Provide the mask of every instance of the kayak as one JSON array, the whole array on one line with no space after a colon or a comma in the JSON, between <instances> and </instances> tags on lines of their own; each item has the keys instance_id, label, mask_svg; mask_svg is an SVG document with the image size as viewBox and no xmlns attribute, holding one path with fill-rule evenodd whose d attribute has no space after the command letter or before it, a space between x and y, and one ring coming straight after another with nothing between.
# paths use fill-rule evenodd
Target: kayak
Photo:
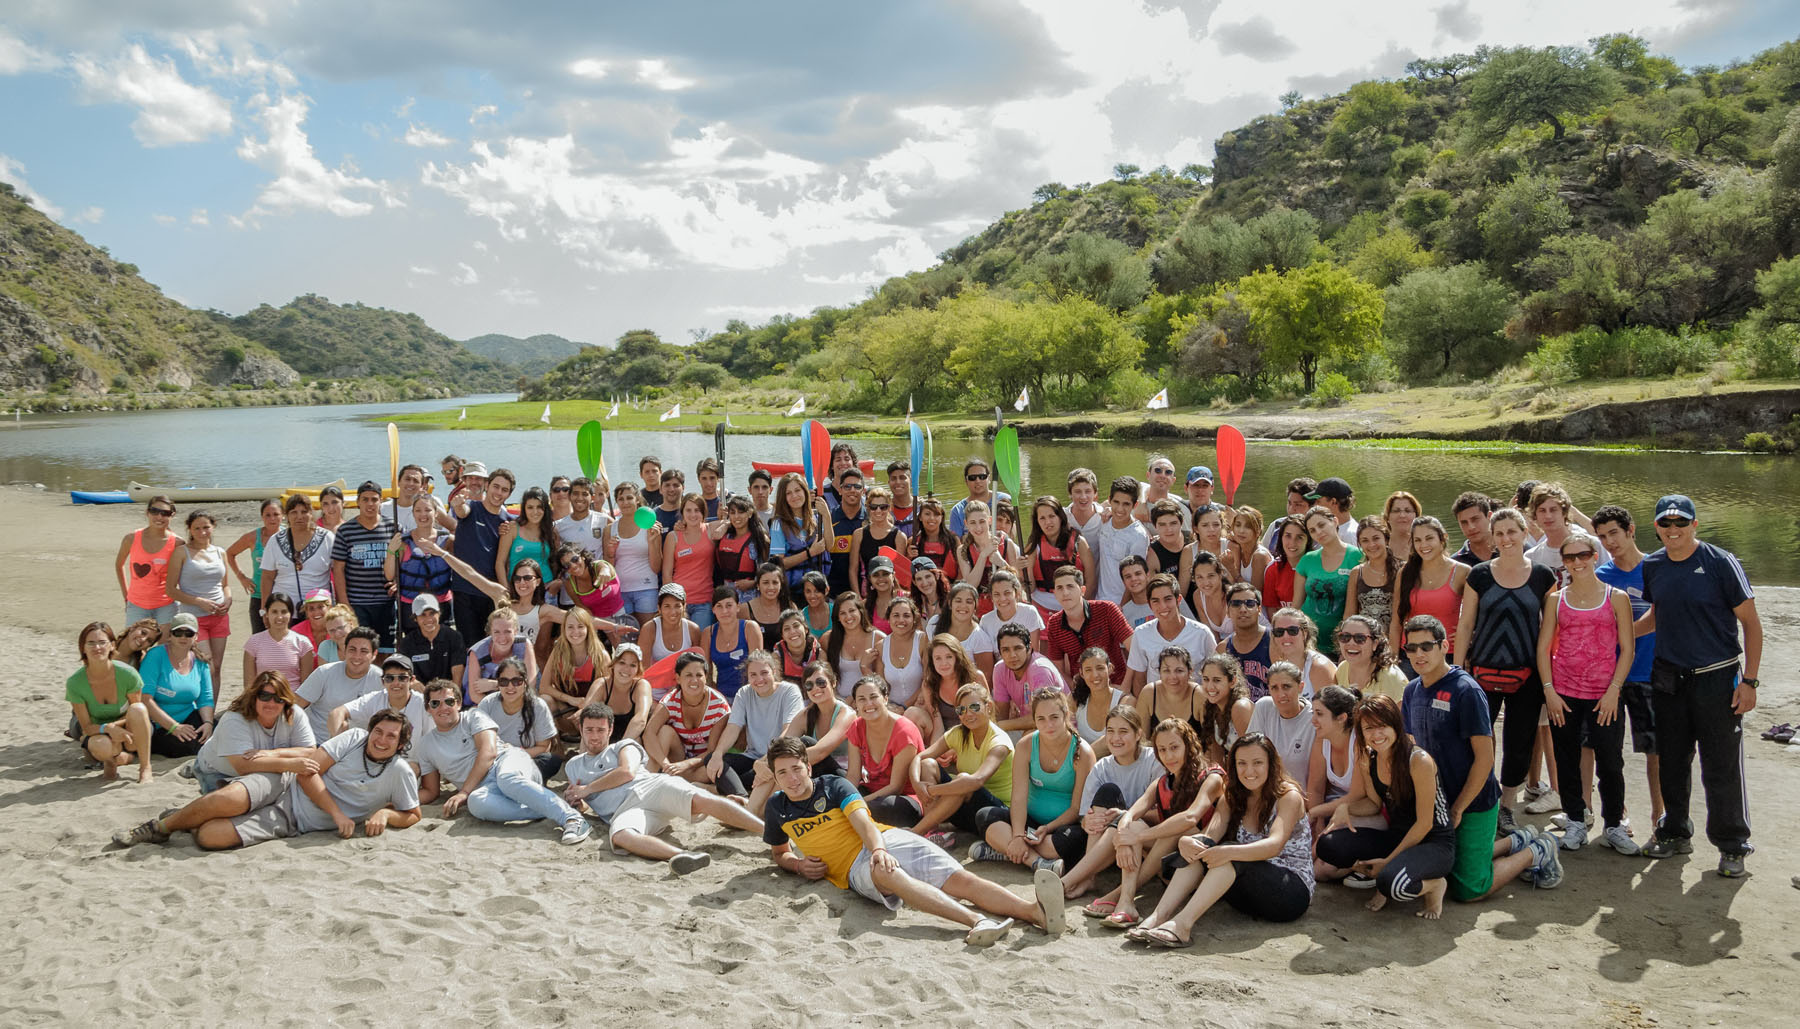
<instances>
[{"instance_id":1,"label":"kayak","mask_svg":"<svg viewBox=\"0 0 1800 1029\"><path fill-rule=\"evenodd\" d=\"M134 481L129 484L127 492L133 501L147 501L155 495L166 495L179 502L218 502L257 501L299 493L315 498L327 486L337 486L340 490L345 488L345 480L340 478L334 482L314 486L260 487L192 487L179 489L146 485Z\"/></svg>"},{"instance_id":2,"label":"kayak","mask_svg":"<svg viewBox=\"0 0 1800 1029\"><path fill-rule=\"evenodd\" d=\"M766 471L777 477L790 473L804 475L802 462L783 462L751 461L753 468ZM860 468L865 476L872 474L875 462L871 459L865 459L858 462Z\"/></svg>"},{"instance_id":3,"label":"kayak","mask_svg":"<svg viewBox=\"0 0 1800 1029\"><path fill-rule=\"evenodd\" d=\"M113 491L70 491L70 499L75 504L108 504L129 503L132 498L128 492L123 490Z\"/></svg>"}]
</instances>

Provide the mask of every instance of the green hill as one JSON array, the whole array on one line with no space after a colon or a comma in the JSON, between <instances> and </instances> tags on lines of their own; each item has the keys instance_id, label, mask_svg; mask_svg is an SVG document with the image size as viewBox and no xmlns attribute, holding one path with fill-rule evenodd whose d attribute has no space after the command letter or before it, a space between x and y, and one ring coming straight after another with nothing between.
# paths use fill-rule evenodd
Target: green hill
<instances>
[{"instance_id":1,"label":"green hill","mask_svg":"<svg viewBox=\"0 0 1800 1029\"><path fill-rule=\"evenodd\" d=\"M7 185L0 182L0 389L90 394L137 390L183 390L204 386L288 387L299 380L294 370L265 348L209 316L163 296L157 287L139 277L136 266L114 260L109 253L49 219Z\"/></svg>"},{"instance_id":2,"label":"green hill","mask_svg":"<svg viewBox=\"0 0 1800 1029\"><path fill-rule=\"evenodd\" d=\"M524 339L494 332L462 341L464 347L478 356L516 366L521 374L536 377L543 375L562 361L578 354L590 344L576 342L554 334L539 334Z\"/></svg>"},{"instance_id":3,"label":"green hill","mask_svg":"<svg viewBox=\"0 0 1800 1029\"><path fill-rule=\"evenodd\" d=\"M458 342L430 328L418 315L360 304L340 305L308 293L279 308L264 304L238 317L219 320L231 329L270 348L302 374L338 379L384 376L446 384L466 391L512 389L519 376L517 367L473 355Z\"/></svg>"}]
</instances>

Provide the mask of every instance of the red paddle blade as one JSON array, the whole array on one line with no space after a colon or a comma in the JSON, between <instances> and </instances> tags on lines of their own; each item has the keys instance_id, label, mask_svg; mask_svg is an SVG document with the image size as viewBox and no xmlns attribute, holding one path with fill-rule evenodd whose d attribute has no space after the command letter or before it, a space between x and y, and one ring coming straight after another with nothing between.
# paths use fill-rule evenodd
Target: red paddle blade
<instances>
[{"instance_id":1,"label":"red paddle blade","mask_svg":"<svg viewBox=\"0 0 1800 1029\"><path fill-rule=\"evenodd\" d=\"M815 491L820 490L825 483L831 481L831 439L828 432L822 423L813 422L814 429L810 442L810 454L814 478L813 487Z\"/></svg>"},{"instance_id":2,"label":"red paddle blade","mask_svg":"<svg viewBox=\"0 0 1800 1029\"><path fill-rule=\"evenodd\" d=\"M1241 482L1244 470L1246 453L1245 439L1241 431L1231 425L1221 425L1216 432L1216 460L1218 483L1225 495L1228 504L1234 504L1235 492Z\"/></svg>"},{"instance_id":3,"label":"red paddle blade","mask_svg":"<svg viewBox=\"0 0 1800 1029\"><path fill-rule=\"evenodd\" d=\"M896 580L900 589L905 590L910 589L911 583L911 570L910 563L904 560L893 547L884 546L878 549L878 556L887 557L894 565Z\"/></svg>"},{"instance_id":4,"label":"red paddle blade","mask_svg":"<svg viewBox=\"0 0 1800 1029\"><path fill-rule=\"evenodd\" d=\"M672 689L677 685L675 666L678 659L684 654L690 653L699 654L702 650L696 646L669 655L653 664L643 672L643 677L658 691Z\"/></svg>"}]
</instances>

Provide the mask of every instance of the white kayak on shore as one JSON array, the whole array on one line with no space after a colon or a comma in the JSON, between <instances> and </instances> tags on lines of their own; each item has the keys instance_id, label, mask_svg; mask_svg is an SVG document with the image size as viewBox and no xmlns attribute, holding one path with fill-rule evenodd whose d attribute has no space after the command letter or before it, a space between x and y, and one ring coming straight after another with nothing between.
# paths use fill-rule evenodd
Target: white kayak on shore
<instances>
[{"instance_id":1,"label":"white kayak on shore","mask_svg":"<svg viewBox=\"0 0 1800 1029\"><path fill-rule=\"evenodd\" d=\"M218 502L259 501L298 493L314 498L327 486L335 486L342 490L346 481L341 478L333 482L310 486L220 487L204 487L174 488L152 486L133 481L128 485L127 492L133 501L146 501L157 495L165 495L177 502Z\"/></svg>"}]
</instances>

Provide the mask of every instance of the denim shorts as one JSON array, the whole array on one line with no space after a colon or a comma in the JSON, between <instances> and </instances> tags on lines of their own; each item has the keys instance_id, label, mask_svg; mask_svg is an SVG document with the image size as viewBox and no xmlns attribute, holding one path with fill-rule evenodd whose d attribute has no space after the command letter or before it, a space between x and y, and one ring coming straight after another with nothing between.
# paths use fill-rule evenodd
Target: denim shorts
<instances>
[{"instance_id":1,"label":"denim shorts","mask_svg":"<svg viewBox=\"0 0 1800 1029\"><path fill-rule=\"evenodd\" d=\"M633 614L653 614L657 611L659 590L655 588L640 590L626 591L621 594L624 606L623 612Z\"/></svg>"},{"instance_id":2,"label":"denim shorts","mask_svg":"<svg viewBox=\"0 0 1800 1029\"><path fill-rule=\"evenodd\" d=\"M709 603L693 604L686 604L687 612L687 618L701 628L707 627L713 624L715 620Z\"/></svg>"},{"instance_id":3,"label":"denim shorts","mask_svg":"<svg viewBox=\"0 0 1800 1029\"><path fill-rule=\"evenodd\" d=\"M159 625L166 626L176 614L178 609L175 602L171 601L161 606L153 609L142 608L128 602L125 605L125 625L127 626L146 618L154 618Z\"/></svg>"}]
</instances>

